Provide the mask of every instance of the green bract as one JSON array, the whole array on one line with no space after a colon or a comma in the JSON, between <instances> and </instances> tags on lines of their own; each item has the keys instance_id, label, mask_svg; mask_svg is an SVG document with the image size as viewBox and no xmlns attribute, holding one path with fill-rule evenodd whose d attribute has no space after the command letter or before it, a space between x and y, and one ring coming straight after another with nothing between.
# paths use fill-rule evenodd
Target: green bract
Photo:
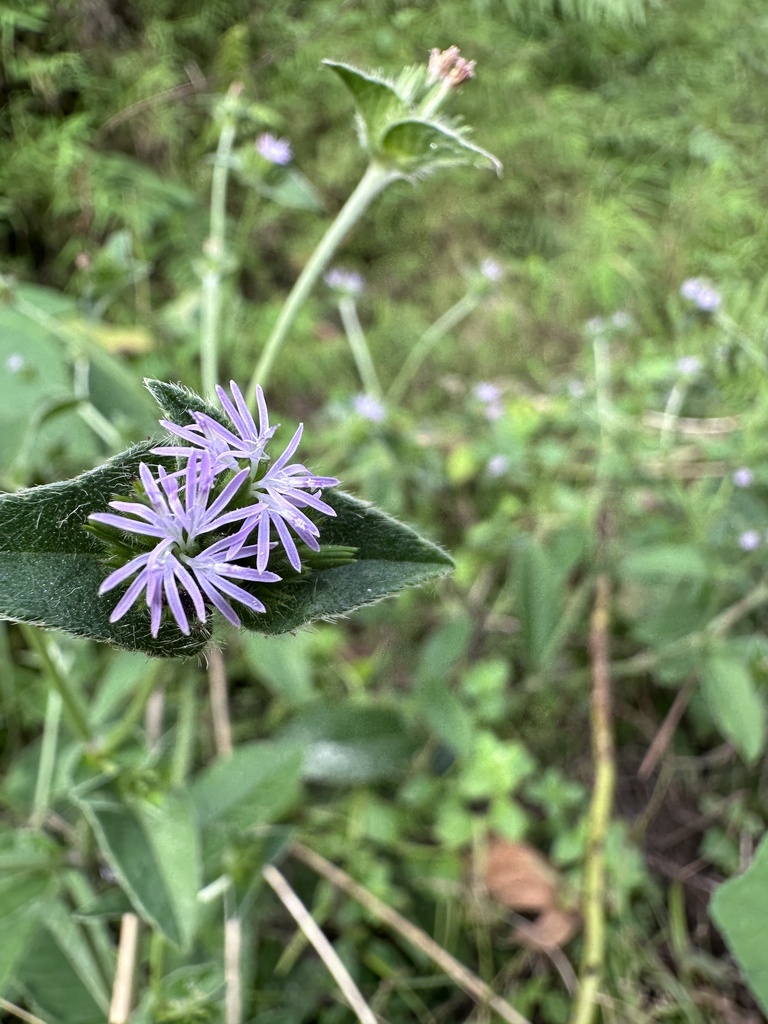
<instances>
[{"instance_id":1,"label":"green bract","mask_svg":"<svg viewBox=\"0 0 768 1024\"><path fill-rule=\"evenodd\" d=\"M98 596L97 589L110 570L102 543L84 527L90 513L106 510L112 495L129 493L141 461L174 468L173 460L151 455L152 441L129 449L102 466L69 481L36 487L0 497L0 617L41 625L158 656L189 656L203 650L211 635L204 627L185 637L172 621L163 622L157 637L153 639L146 607L135 608L114 624L108 620L115 603L112 595ZM328 492L325 496L338 515L322 523L322 550L355 549L353 561L344 550L339 558L308 560L314 568L270 585L268 610L265 615L245 614L244 627L268 634L282 633L315 619L338 616L449 571L453 564L448 555L384 513L344 493ZM194 394L174 385L150 381L148 387L167 415L182 423L191 422L190 408L220 418L222 414Z\"/></svg>"},{"instance_id":2,"label":"green bract","mask_svg":"<svg viewBox=\"0 0 768 1024\"><path fill-rule=\"evenodd\" d=\"M426 67L409 68L396 80L390 80L343 63L325 60L324 64L336 72L352 94L358 112L358 126L361 144L372 159L405 178L418 178L442 167L466 165L491 168L499 174L502 165L491 153L469 142L467 136L470 129L454 119L447 119L428 112L436 87L429 86Z\"/></svg>"}]
</instances>

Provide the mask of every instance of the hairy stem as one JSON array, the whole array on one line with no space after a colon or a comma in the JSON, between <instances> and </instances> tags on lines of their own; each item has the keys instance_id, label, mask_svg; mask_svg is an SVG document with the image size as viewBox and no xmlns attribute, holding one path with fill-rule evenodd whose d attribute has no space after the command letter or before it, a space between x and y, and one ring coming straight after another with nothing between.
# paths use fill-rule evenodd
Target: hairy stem
<instances>
[{"instance_id":1,"label":"hairy stem","mask_svg":"<svg viewBox=\"0 0 768 1024\"><path fill-rule=\"evenodd\" d=\"M230 112L224 118L214 163L211 187L210 222L210 233L206 245L206 257L210 262L203 273L202 284L201 337L200 342L201 376L204 395L212 396L218 380L218 343L219 325L222 301L222 284L226 250L226 199L230 157L236 134L236 116ZM236 96L240 90L240 86L233 86L229 95Z\"/></svg>"},{"instance_id":2,"label":"hairy stem","mask_svg":"<svg viewBox=\"0 0 768 1024\"><path fill-rule=\"evenodd\" d=\"M422 363L442 339L478 307L480 300L476 292L470 291L438 318L422 335L414 344L388 392L387 399L393 405L400 401Z\"/></svg>"},{"instance_id":3,"label":"hairy stem","mask_svg":"<svg viewBox=\"0 0 768 1024\"><path fill-rule=\"evenodd\" d=\"M343 296L339 301L339 311L342 322L363 387L366 393L378 399L382 399L383 394L367 341L358 317L356 305L353 298L349 296Z\"/></svg>"},{"instance_id":4,"label":"hairy stem","mask_svg":"<svg viewBox=\"0 0 768 1024\"><path fill-rule=\"evenodd\" d=\"M300 309L335 253L343 239L377 196L400 175L374 162L370 164L357 186L328 229L305 266L289 295L262 352L246 392L247 400L253 404L257 385L266 385L278 353Z\"/></svg>"}]
</instances>

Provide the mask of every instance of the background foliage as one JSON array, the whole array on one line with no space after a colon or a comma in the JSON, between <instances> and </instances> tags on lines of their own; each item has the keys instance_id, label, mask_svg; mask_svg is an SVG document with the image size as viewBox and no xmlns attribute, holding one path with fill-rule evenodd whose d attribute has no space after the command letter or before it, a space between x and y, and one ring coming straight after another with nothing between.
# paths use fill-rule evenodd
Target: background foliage
<instances>
[{"instance_id":1,"label":"background foliage","mask_svg":"<svg viewBox=\"0 0 768 1024\"><path fill-rule=\"evenodd\" d=\"M0 2L0 252L5 283L0 310L0 480L5 490L58 480L90 468L153 431L152 403L139 383L145 375L197 387L200 296L218 98L237 80L249 109L238 128L228 205L231 249L221 343L222 377L246 381L289 288L363 169L348 96L321 58L395 71L455 42L479 67L456 101L478 140L504 162L503 181L465 169L390 188L346 244L340 261L367 279L356 306L385 393L430 325L465 300L379 422L358 412L360 386L332 290L319 287L304 308L276 366L269 401L285 423L310 422L308 463L341 478L345 489L411 522L454 554L458 571L437 590L414 591L343 621L282 638L224 634L235 754L218 761L199 663L167 663L1 622L0 993L52 1024L103 1022L108 1008L120 914L133 906L146 923L135 1021L222 1020L224 915L243 921L243 1020L331 1023L350 1019L326 971L260 878L263 864L279 860L383 1020L466 1020L474 1005L446 976L286 851L293 837L324 854L437 940L536 1023L566 1022L583 941L578 927L544 947L516 929L539 909L577 910L582 889L592 764L589 742L589 619L596 572L609 574L618 797L607 843L609 926L602 1011L604 1021L756 1022L768 1004L766 961L754 929L764 917L765 747L768 476L763 457L768 414L768 332L765 9L760 0L478 0L270 3L211 0L194 13L186 2ZM490 868L494 836L536 847L553 879L548 904L514 905ZM291 138L295 161L284 170L257 158L252 141L263 130ZM710 278L724 300L716 314L701 313L678 294L688 277ZM49 684L59 673L80 690L88 735L78 734ZM477 270L489 258L505 272L496 283Z\"/></svg>"}]
</instances>

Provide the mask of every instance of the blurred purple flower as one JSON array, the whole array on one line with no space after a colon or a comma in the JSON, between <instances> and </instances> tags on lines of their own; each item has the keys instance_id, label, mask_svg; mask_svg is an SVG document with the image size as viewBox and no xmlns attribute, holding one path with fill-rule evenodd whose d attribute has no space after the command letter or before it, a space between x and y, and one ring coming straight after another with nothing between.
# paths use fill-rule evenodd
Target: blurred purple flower
<instances>
[{"instance_id":1,"label":"blurred purple flower","mask_svg":"<svg viewBox=\"0 0 768 1024\"><path fill-rule=\"evenodd\" d=\"M566 387L570 397L576 399L582 399L586 394L586 386L580 379L572 378L567 382Z\"/></svg>"},{"instance_id":2,"label":"blurred purple flower","mask_svg":"<svg viewBox=\"0 0 768 1024\"><path fill-rule=\"evenodd\" d=\"M756 530L753 529L742 532L739 538L739 546L742 550L747 552L752 551L759 547L762 541L761 534Z\"/></svg>"},{"instance_id":3,"label":"blurred purple flower","mask_svg":"<svg viewBox=\"0 0 768 1024\"><path fill-rule=\"evenodd\" d=\"M632 320L630 315L624 311L617 311L610 318L611 325L618 330L624 330L631 326Z\"/></svg>"},{"instance_id":4,"label":"blurred purple flower","mask_svg":"<svg viewBox=\"0 0 768 1024\"><path fill-rule=\"evenodd\" d=\"M480 274L487 280L496 283L503 279L504 273L502 266L496 261L490 258L485 258L480 265Z\"/></svg>"},{"instance_id":5,"label":"blurred purple flower","mask_svg":"<svg viewBox=\"0 0 768 1024\"><path fill-rule=\"evenodd\" d=\"M359 394L354 397L352 401L353 408L358 415L367 420L374 423L382 423L386 417L386 409L383 403L377 398L369 394Z\"/></svg>"},{"instance_id":6,"label":"blurred purple flower","mask_svg":"<svg viewBox=\"0 0 768 1024\"><path fill-rule=\"evenodd\" d=\"M734 471L732 478L734 485L741 488L746 488L751 486L754 480L754 476L752 470L746 467L740 467Z\"/></svg>"},{"instance_id":7,"label":"blurred purple flower","mask_svg":"<svg viewBox=\"0 0 768 1024\"><path fill-rule=\"evenodd\" d=\"M473 392L475 396L480 402L488 404L498 402L502 394L502 390L497 384L490 382L480 382L474 387Z\"/></svg>"},{"instance_id":8,"label":"blurred purple flower","mask_svg":"<svg viewBox=\"0 0 768 1024\"><path fill-rule=\"evenodd\" d=\"M720 307L722 299L720 293L706 280L699 278L691 278L684 281L680 288L680 295L685 299L691 302L700 310L704 312L714 312Z\"/></svg>"},{"instance_id":9,"label":"blurred purple flower","mask_svg":"<svg viewBox=\"0 0 768 1024\"><path fill-rule=\"evenodd\" d=\"M486 471L489 476L496 478L504 475L509 470L509 460L504 454L496 454L489 459L486 466Z\"/></svg>"},{"instance_id":10,"label":"blurred purple flower","mask_svg":"<svg viewBox=\"0 0 768 1024\"><path fill-rule=\"evenodd\" d=\"M5 367L8 373L16 374L22 371L26 365L24 357L19 353L11 353L7 358L5 362Z\"/></svg>"},{"instance_id":11,"label":"blurred purple flower","mask_svg":"<svg viewBox=\"0 0 768 1024\"><path fill-rule=\"evenodd\" d=\"M286 138L278 138L270 133L261 133L255 141L255 147L261 156L270 163L281 166L289 164L293 157L292 146Z\"/></svg>"},{"instance_id":12,"label":"blurred purple flower","mask_svg":"<svg viewBox=\"0 0 768 1024\"><path fill-rule=\"evenodd\" d=\"M701 370L703 365L701 359L696 356L684 356L677 361L677 369L680 374L691 377L696 376Z\"/></svg>"},{"instance_id":13,"label":"blurred purple flower","mask_svg":"<svg viewBox=\"0 0 768 1024\"><path fill-rule=\"evenodd\" d=\"M327 286L337 292L348 295L356 295L363 291L365 283L364 278L358 272L337 267L328 271L324 276L324 280Z\"/></svg>"},{"instance_id":14,"label":"blurred purple flower","mask_svg":"<svg viewBox=\"0 0 768 1024\"><path fill-rule=\"evenodd\" d=\"M603 317L593 317L585 323L585 330L588 336L593 337L604 333L607 327L607 323Z\"/></svg>"}]
</instances>

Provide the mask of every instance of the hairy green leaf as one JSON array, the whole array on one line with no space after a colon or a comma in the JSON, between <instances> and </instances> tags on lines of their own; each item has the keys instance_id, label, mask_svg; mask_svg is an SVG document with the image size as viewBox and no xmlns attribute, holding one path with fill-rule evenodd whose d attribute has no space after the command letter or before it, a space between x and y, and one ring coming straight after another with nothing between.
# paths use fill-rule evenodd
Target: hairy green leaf
<instances>
[{"instance_id":1,"label":"hairy green leaf","mask_svg":"<svg viewBox=\"0 0 768 1024\"><path fill-rule=\"evenodd\" d=\"M201 884L201 871L198 829L193 806L188 794L168 792L152 800L121 799L109 789L82 796L78 801L93 828L100 848L137 913L150 922L171 941L182 948L189 947L196 924L197 894Z\"/></svg>"},{"instance_id":2,"label":"hairy green leaf","mask_svg":"<svg viewBox=\"0 0 768 1024\"><path fill-rule=\"evenodd\" d=\"M702 685L704 694L717 726L725 738L735 745L747 763L754 763L764 749L766 722L766 711L764 701L756 690L750 671L740 657L723 654L718 654L707 658L702 674Z\"/></svg>"},{"instance_id":3,"label":"hairy green leaf","mask_svg":"<svg viewBox=\"0 0 768 1024\"><path fill-rule=\"evenodd\" d=\"M761 841L750 867L740 876L727 881L718 888L713 897L709 909L714 922L722 933L741 968L752 991L766 1013L768 1013L768 954L766 950L765 929L768 918L768 836Z\"/></svg>"}]
</instances>

